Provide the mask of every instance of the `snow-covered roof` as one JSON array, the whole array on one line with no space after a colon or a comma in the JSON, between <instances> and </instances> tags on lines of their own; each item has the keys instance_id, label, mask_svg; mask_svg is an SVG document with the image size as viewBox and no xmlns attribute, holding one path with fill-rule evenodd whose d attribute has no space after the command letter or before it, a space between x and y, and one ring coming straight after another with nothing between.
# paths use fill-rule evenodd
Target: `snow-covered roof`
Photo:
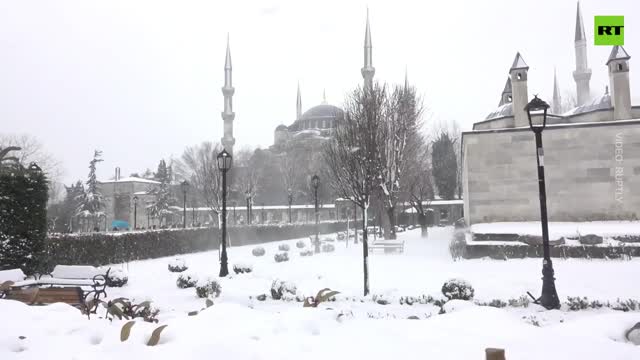
<instances>
[{"instance_id":1,"label":"snow-covered roof","mask_svg":"<svg viewBox=\"0 0 640 360\"><path fill-rule=\"evenodd\" d=\"M113 183L118 182L116 183L129 182L145 183L152 184L160 184L160 182L153 180L135 177L125 177L127 178L122 178L116 181L117 180L110 180L100 181L98 182L103 184L108 183Z\"/></svg>"},{"instance_id":2,"label":"snow-covered roof","mask_svg":"<svg viewBox=\"0 0 640 360\"><path fill-rule=\"evenodd\" d=\"M511 70L520 69L526 69L530 68L528 66L523 59L519 52L516 55L516 56L512 65Z\"/></svg>"},{"instance_id":3,"label":"snow-covered roof","mask_svg":"<svg viewBox=\"0 0 640 360\"><path fill-rule=\"evenodd\" d=\"M485 120L493 119L498 118L510 116L513 116L513 104L511 103L505 103L492 112L487 116Z\"/></svg>"},{"instance_id":4,"label":"snow-covered roof","mask_svg":"<svg viewBox=\"0 0 640 360\"><path fill-rule=\"evenodd\" d=\"M561 115L564 116L570 116L582 113L593 111L595 110L610 109L612 108L610 95L608 92L600 96L595 98L590 102L572 109Z\"/></svg>"},{"instance_id":5,"label":"snow-covered roof","mask_svg":"<svg viewBox=\"0 0 640 360\"><path fill-rule=\"evenodd\" d=\"M288 210L288 205L267 205L263 206L254 204L252 208L254 211L259 210ZM292 205L291 208L292 210L301 209L314 209L314 204L308 204L306 205ZM227 211L233 210L235 208L236 211L246 211L246 206L234 206L227 203ZM335 204L320 204L318 209L335 209ZM199 211L209 211L212 210L208 207L198 207L194 210ZM182 211L184 207L180 206L171 206L170 209L178 210ZM192 211L195 209L194 208L187 206L187 210Z\"/></svg>"},{"instance_id":6,"label":"snow-covered roof","mask_svg":"<svg viewBox=\"0 0 640 360\"><path fill-rule=\"evenodd\" d=\"M615 45L617 46L613 46L611 53L606 64L608 65L610 61L617 60L623 60L630 59L630 57L623 47L621 46Z\"/></svg>"}]
</instances>

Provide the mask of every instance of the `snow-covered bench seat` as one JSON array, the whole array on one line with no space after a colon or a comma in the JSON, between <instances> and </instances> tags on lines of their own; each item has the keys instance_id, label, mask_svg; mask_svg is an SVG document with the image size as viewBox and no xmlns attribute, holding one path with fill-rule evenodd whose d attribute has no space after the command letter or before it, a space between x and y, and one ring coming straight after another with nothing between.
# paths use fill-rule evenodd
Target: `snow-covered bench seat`
<instances>
[{"instance_id":1,"label":"snow-covered bench seat","mask_svg":"<svg viewBox=\"0 0 640 360\"><path fill-rule=\"evenodd\" d=\"M9 293L23 291L20 289L31 287L36 287L40 288L44 286L55 287L76 287L83 293L83 302L92 294L92 299L97 299L101 297L106 297L107 277L110 270L99 269L92 266L83 266L57 265L50 275L41 275L39 279L28 279L21 269L15 269L0 271L0 284L4 284L3 289L3 296L9 295Z\"/></svg>"},{"instance_id":2,"label":"snow-covered bench seat","mask_svg":"<svg viewBox=\"0 0 640 360\"><path fill-rule=\"evenodd\" d=\"M387 249L402 252L404 251L404 240L378 240L373 242L368 246L369 252L373 252L373 250L378 249L383 249L386 251Z\"/></svg>"}]
</instances>

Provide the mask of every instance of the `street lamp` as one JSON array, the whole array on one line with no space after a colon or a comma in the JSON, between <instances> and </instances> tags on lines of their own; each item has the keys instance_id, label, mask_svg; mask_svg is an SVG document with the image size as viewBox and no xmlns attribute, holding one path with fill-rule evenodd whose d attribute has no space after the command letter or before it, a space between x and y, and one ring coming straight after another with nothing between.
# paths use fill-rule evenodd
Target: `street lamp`
<instances>
[{"instance_id":1,"label":"street lamp","mask_svg":"<svg viewBox=\"0 0 640 360\"><path fill-rule=\"evenodd\" d=\"M288 191L288 211L289 223L292 223L292 217L291 208L293 200L293 193L291 188L288 188L287 193Z\"/></svg>"},{"instance_id":2,"label":"street lamp","mask_svg":"<svg viewBox=\"0 0 640 360\"><path fill-rule=\"evenodd\" d=\"M312 185L314 190L315 208L315 253L319 253L320 251L319 232L318 221L319 223L318 201L318 195L319 179L318 175L314 175L312 178Z\"/></svg>"},{"instance_id":3,"label":"street lamp","mask_svg":"<svg viewBox=\"0 0 640 360\"><path fill-rule=\"evenodd\" d=\"M228 275L228 262L226 244L227 235L226 234L226 198L227 194L226 181L227 171L232 167L232 156L224 148L217 156L217 162L218 168L222 173L222 240L221 264L219 276L224 277Z\"/></svg>"},{"instance_id":4,"label":"street lamp","mask_svg":"<svg viewBox=\"0 0 640 360\"><path fill-rule=\"evenodd\" d=\"M134 195L133 199L134 205L134 230L138 229L137 228L137 210L138 196Z\"/></svg>"},{"instance_id":5,"label":"street lamp","mask_svg":"<svg viewBox=\"0 0 640 360\"><path fill-rule=\"evenodd\" d=\"M540 206L544 257L542 270L543 278L542 294L539 300L542 306L548 309L558 309L560 305L555 285L554 270L550 256L546 199L546 194L544 170L544 155L542 141L542 132L546 126L547 111L550 106L536 95L525 107L528 117L529 124L531 129L535 135L538 176Z\"/></svg>"},{"instance_id":6,"label":"street lamp","mask_svg":"<svg viewBox=\"0 0 640 360\"><path fill-rule=\"evenodd\" d=\"M248 189L245 193L246 201L247 222L248 225L251 225L250 203L251 197L251 193Z\"/></svg>"},{"instance_id":7,"label":"street lamp","mask_svg":"<svg viewBox=\"0 0 640 360\"><path fill-rule=\"evenodd\" d=\"M181 183L181 187L183 194L183 228L186 228L186 221L187 217L186 212L186 201L189 184L186 179Z\"/></svg>"}]
</instances>

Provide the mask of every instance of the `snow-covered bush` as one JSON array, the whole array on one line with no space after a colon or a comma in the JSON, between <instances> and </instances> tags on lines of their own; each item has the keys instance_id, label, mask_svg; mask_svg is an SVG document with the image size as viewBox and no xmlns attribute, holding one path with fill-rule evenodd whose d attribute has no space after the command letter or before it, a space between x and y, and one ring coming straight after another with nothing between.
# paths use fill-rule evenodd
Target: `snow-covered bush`
<instances>
[{"instance_id":1,"label":"snow-covered bush","mask_svg":"<svg viewBox=\"0 0 640 360\"><path fill-rule=\"evenodd\" d=\"M499 308L503 308L507 306L507 303L499 299L495 299L493 300L487 304L489 306Z\"/></svg>"},{"instance_id":2,"label":"snow-covered bush","mask_svg":"<svg viewBox=\"0 0 640 360\"><path fill-rule=\"evenodd\" d=\"M325 237L320 240L323 242L335 242L335 238L333 237Z\"/></svg>"},{"instance_id":3,"label":"snow-covered bush","mask_svg":"<svg viewBox=\"0 0 640 360\"><path fill-rule=\"evenodd\" d=\"M196 286L196 285L198 281L198 277L192 274L183 273L178 276L176 283L177 287L182 288L190 288Z\"/></svg>"},{"instance_id":4,"label":"snow-covered bush","mask_svg":"<svg viewBox=\"0 0 640 360\"><path fill-rule=\"evenodd\" d=\"M233 265L233 271L237 274L245 273L249 273L252 272L253 268L251 264L238 263Z\"/></svg>"},{"instance_id":5,"label":"snow-covered bush","mask_svg":"<svg viewBox=\"0 0 640 360\"><path fill-rule=\"evenodd\" d=\"M186 264L185 260L181 258L177 258L172 260L171 260L168 265L168 270L171 272L182 272L188 269L188 267Z\"/></svg>"},{"instance_id":6,"label":"snow-covered bush","mask_svg":"<svg viewBox=\"0 0 640 360\"><path fill-rule=\"evenodd\" d=\"M567 297L567 304L570 310L574 311L587 309L588 308L590 304L587 298L585 297L569 297L571 296Z\"/></svg>"},{"instance_id":7,"label":"snow-covered bush","mask_svg":"<svg viewBox=\"0 0 640 360\"><path fill-rule=\"evenodd\" d=\"M306 243L302 240L300 240L296 242L296 247L300 249L306 247Z\"/></svg>"},{"instance_id":8,"label":"snow-covered bush","mask_svg":"<svg viewBox=\"0 0 640 360\"><path fill-rule=\"evenodd\" d=\"M200 280L195 284L196 293L199 298L207 298L211 296L218 297L222 291L221 286L217 278L213 277L207 277Z\"/></svg>"},{"instance_id":9,"label":"snow-covered bush","mask_svg":"<svg viewBox=\"0 0 640 360\"><path fill-rule=\"evenodd\" d=\"M531 302L529 297L525 295L523 295L516 299L510 299L509 298L508 303L510 307L523 307L525 308L529 306L530 302Z\"/></svg>"},{"instance_id":10,"label":"snow-covered bush","mask_svg":"<svg viewBox=\"0 0 640 360\"><path fill-rule=\"evenodd\" d=\"M442 289L442 294L450 300L469 300L473 299L474 294L474 290L470 283L464 280L460 279L450 279L443 284Z\"/></svg>"},{"instance_id":11,"label":"snow-covered bush","mask_svg":"<svg viewBox=\"0 0 640 360\"><path fill-rule=\"evenodd\" d=\"M117 268L111 268L108 273L106 278L106 282L107 286L112 287L121 287L125 285L128 281L128 275L125 269Z\"/></svg>"},{"instance_id":12,"label":"snow-covered bush","mask_svg":"<svg viewBox=\"0 0 640 360\"><path fill-rule=\"evenodd\" d=\"M288 253L286 252L282 252L274 255L274 260L279 263L289 261Z\"/></svg>"},{"instance_id":13,"label":"snow-covered bush","mask_svg":"<svg viewBox=\"0 0 640 360\"><path fill-rule=\"evenodd\" d=\"M292 283L276 279L273 282L270 289L271 295L274 300L279 300L289 298L295 298L297 290L296 286Z\"/></svg>"},{"instance_id":14,"label":"snow-covered bush","mask_svg":"<svg viewBox=\"0 0 640 360\"><path fill-rule=\"evenodd\" d=\"M332 244L327 243L323 244L321 248L322 252L331 252L335 251L335 246Z\"/></svg>"},{"instance_id":15,"label":"snow-covered bush","mask_svg":"<svg viewBox=\"0 0 640 360\"><path fill-rule=\"evenodd\" d=\"M252 249L252 254L257 257L259 257L265 255L266 253L265 249L262 247L259 246Z\"/></svg>"},{"instance_id":16,"label":"snow-covered bush","mask_svg":"<svg viewBox=\"0 0 640 360\"><path fill-rule=\"evenodd\" d=\"M311 256L315 253L311 250L306 250L301 252L300 251L300 256L305 257Z\"/></svg>"},{"instance_id":17,"label":"snow-covered bush","mask_svg":"<svg viewBox=\"0 0 640 360\"><path fill-rule=\"evenodd\" d=\"M278 250L282 251L286 251L285 252L290 250L290 246L287 244L281 244L278 246Z\"/></svg>"},{"instance_id":18,"label":"snow-covered bush","mask_svg":"<svg viewBox=\"0 0 640 360\"><path fill-rule=\"evenodd\" d=\"M347 235L343 232L339 232L338 234L337 232L337 240L341 241L345 240L346 236Z\"/></svg>"}]
</instances>

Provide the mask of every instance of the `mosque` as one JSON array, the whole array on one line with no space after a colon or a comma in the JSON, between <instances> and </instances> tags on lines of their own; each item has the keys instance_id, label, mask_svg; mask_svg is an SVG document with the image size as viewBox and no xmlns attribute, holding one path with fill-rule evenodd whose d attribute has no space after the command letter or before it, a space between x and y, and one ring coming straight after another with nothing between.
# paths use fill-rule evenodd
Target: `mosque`
<instances>
[{"instance_id":1,"label":"mosque","mask_svg":"<svg viewBox=\"0 0 640 360\"><path fill-rule=\"evenodd\" d=\"M632 220L640 218L640 193L632 190L640 187L640 119L640 106L631 105L629 73L630 56L622 46L613 46L608 58L601 60L609 75L609 85L596 97L591 96L590 80L592 72L587 61L587 43L581 11L578 2L574 37L576 66L573 75L576 85L577 107L562 112L560 93L555 79L550 111L543 134L544 162L547 190L547 202L550 221ZM513 62L497 108L483 120L475 123L472 130L462 134L464 214L467 225L478 223L512 221L539 221L540 217L534 140L525 107L530 100L527 84L529 67L521 54L517 53Z\"/></svg>"}]
</instances>

